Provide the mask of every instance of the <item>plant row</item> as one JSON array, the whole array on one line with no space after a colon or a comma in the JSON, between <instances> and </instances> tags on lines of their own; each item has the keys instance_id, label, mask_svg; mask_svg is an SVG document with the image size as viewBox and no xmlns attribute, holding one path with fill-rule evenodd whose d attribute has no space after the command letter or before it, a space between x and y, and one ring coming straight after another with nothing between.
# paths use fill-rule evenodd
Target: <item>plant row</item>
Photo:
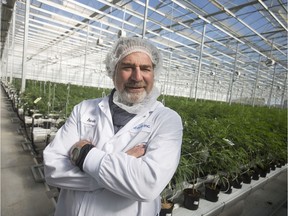
<instances>
[{"instance_id":1,"label":"plant row","mask_svg":"<svg viewBox=\"0 0 288 216\"><path fill-rule=\"evenodd\" d=\"M245 174L252 174L260 170L267 170L274 166L287 163L287 109L252 106L240 104L229 104L221 102L198 100L197 102L186 98L161 95L159 100L166 103L165 105L175 110L182 118L184 130L183 135L182 152L180 163L174 176L170 183L170 186L176 188L176 185L183 185L183 182L194 183L200 178L204 178L210 175L216 176L213 187L219 186L222 183L235 180ZM44 114L51 112L56 112L68 116L72 110L73 106L85 99L96 98L110 93L110 89L103 89L66 84L27 80L25 92L20 95L21 105L30 109L35 109ZM13 84L19 92L21 79L14 79Z\"/></svg>"}]
</instances>

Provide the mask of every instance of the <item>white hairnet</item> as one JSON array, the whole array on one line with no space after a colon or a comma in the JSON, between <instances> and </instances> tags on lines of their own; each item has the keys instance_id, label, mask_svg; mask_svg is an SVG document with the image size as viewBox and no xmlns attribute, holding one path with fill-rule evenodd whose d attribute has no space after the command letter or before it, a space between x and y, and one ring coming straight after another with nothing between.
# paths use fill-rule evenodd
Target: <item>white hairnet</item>
<instances>
[{"instance_id":1,"label":"white hairnet","mask_svg":"<svg viewBox=\"0 0 288 216\"><path fill-rule=\"evenodd\" d=\"M154 66L154 79L158 78L163 68L162 56L157 48L145 39L140 38L136 37L122 37L116 42L112 48L112 49L107 55L105 61L107 74L110 78L114 78L113 77L117 63L123 59L123 58L132 53L137 52L141 52L146 54L150 57L152 62Z\"/></svg>"}]
</instances>

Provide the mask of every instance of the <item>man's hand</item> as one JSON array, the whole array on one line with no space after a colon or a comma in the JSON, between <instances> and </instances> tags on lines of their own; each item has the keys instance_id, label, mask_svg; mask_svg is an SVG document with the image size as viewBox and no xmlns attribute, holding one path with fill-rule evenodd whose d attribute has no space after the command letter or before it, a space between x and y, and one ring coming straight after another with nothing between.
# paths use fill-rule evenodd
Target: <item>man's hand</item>
<instances>
[{"instance_id":1,"label":"man's hand","mask_svg":"<svg viewBox=\"0 0 288 216\"><path fill-rule=\"evenodd\" d=\"M73 148L75 146L81 147L81 149L84 145L89 144L91 144L91 142L87 140L81 140L77 142L71 147Z\"/></svg>"},{"instance_id":2,"label":"man's hand","mask_svg":"<svg viewBox=\"0 0 288 216\"><path fill-rule=\"evenodd\" d=\"M146 151L146 144L139 144L126 151L126 152L128 155L133 156L137 158L138 158L144 155ZM72 149L76 146L81 147L81 148L86 145L89 144L91 144L91 142L87 140L81 140L77 142L72 146L71 150Z\"/></svg>"},{"instance_id":3,"label":"man's hand","mask_svg":"<svg viewBox=\"0 0 288 216\"><path fill-rule=\"evenodd\" d=\"M133 156L137 158L138 158L144 155L146 151L146 145L144 144L139 144L135 146L127 151L126 152L128 155Z\"/></svg>"}]
</instances>

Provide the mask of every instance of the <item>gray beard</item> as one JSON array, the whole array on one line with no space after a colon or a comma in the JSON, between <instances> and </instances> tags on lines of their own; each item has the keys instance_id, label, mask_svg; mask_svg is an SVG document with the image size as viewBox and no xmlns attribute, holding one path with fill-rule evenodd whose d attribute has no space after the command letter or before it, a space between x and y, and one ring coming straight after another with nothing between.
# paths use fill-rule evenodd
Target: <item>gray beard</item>
<instances>
[{"instance_id":1,"label":"gray beard","mask_svg":"<svg viewBox=\"0 0 288 216\"><path fill-rule=\"evenodd\" d=\"M121 92L118 92L119 100L120 98L119 102L121 102L126 105L131 106L135 104L141 103L147 96L147 92L146 91L139 93L129 93L125 91Z\"/></svg>"},{"instance_id":2,"label":"gray beard","mask_svg":"<svg viewBox=\"0 0 288 216\"><path fill-rule=\"evenodd\" d=\"M126 93L120 93L116 90L113 96L113 101L116 105L130 113L134 114L138 114L144 111L145 110L150 108L150 104L152 105L157 99L160 94L157 88L154 86L152 90L148 95L147 92L140 94L142 95L137 96Z\"/></svg>"}]
</instances>

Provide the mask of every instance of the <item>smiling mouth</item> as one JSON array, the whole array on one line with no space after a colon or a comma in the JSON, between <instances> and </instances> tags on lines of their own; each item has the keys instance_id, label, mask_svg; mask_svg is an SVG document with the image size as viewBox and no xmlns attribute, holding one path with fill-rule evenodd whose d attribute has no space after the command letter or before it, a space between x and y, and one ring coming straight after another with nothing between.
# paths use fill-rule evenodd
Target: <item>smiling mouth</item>
<instances>
[{"instance_id":1,"label":"smiling mouth","mask_svg":"<svg viewBox=\"0 0 288 216\"><path fill-rule=\"evenodd\" d=\"M145 88L142 86L126 86L126 89L129 91L135 92L133 91L137 92L142 90Z\"/></svg>"},{"instance_id":2,"label":"smiling mouth","mask_svg":"<svg viewBox=\"0 0 288 216\"><path fill-rule=\"evenodd\" d=\"M127 88L136 89L140 89L145 87L142 86L128 86Z\"/></svg>"}]
</instances>

